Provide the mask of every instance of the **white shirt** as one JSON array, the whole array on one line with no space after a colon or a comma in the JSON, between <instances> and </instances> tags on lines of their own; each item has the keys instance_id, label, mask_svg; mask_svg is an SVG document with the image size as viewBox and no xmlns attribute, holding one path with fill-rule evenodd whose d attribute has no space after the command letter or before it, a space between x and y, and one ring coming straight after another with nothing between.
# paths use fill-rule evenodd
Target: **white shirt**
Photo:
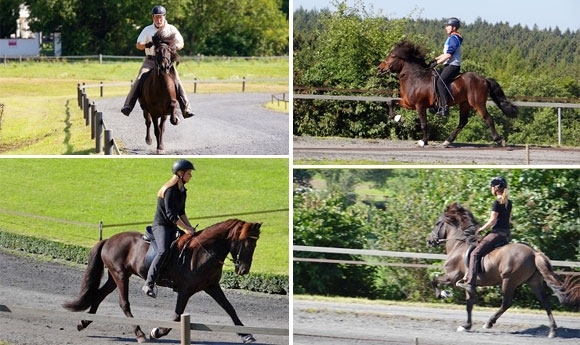
<instances>
[{"instance_id":1,"label":"white shirt","mask_svg":"<svg viewBox=\"0 0 580 345\"><path fill-rule=\"evenodd\" d=\"M166 35L175 34L175 38L176 46L178 50L182 49L184 45L184 40L182 36L176 27L168 23L167 22L163 28L163 34ZM137 43L140 42L145 43L152 42L152 38L158 30L153 23L143 29L137 39ZM146 55L154 56L155 52L154 47L149 48L145 48Z\"/></svg>"}]
</instances>

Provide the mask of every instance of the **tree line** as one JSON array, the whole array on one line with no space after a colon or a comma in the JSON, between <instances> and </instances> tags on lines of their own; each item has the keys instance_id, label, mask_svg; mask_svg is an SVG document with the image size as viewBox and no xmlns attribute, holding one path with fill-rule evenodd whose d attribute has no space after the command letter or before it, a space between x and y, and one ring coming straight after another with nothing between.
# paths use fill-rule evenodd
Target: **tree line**
<instances>
[{"instance_id":1,"label":"tree line","mask_svg":"<svg viewBox=\"0 0 580 345\"><path fill-rule=\"evenodd\" d=\"M429 253L444 253L443 246L434 248L427 245L426 240L446 206L457 201L470 210L481 224L488 220L493 200L489 187L490 179L498 175L506 178L513 203L512 220L512 241L526 243L543 252L553 260L580 261L580 189L577 182L580 178L580 169L498 169L310 169L294 171L294 183L297 188L294 197L294 245L331 247ZM442 268L411 268L294 262L294 293L420 301L430 301L435 297L429 282L433 276L442 274ZM356 189L362 185L381 191L384 197L380 206L361 202L366 198ZM483 288L480 299L483 304L497 304L500 297L498 288ZM360 256L303 252L295 256L361 260ZM432 264L432 260L382 258L372 257L365 260ZM532 293L528 291L516 297L516 303L521 306L537 305ZM460 303L463 298L463 293L456 293L454 299Z\"/></svg>"},{"instance_id":2,"label":"tree line","mask_svg":"<svg viewBox=\"0 0 580 345\"><path fill-rule=\"evenodd\" d=\"M162 5L167 8L167 21L179 29L185 39L185 46L180 54L184 55L271 56L288 55L289 41L289 0L239 0L234 2L225 0L165 0ZM68 0L0 0L0 4L4 10L0 14L0 38L8 37L16 31L16 21L19 5L26 5L30 12L30 29L35 32L41 32L46 35L57 32L61 32L62 50L63 55L105 54L110 55L138 55L143 54L135 49L135 42L142 28L152 23L151 8L160 2L135 0L117 1L110 0L98 1Z\"/></svg>"},{"instance_id":3,"label":"tree line","mask_svg":"<svg viewBox=\"0 0 580 345\"><path fill-rule=\"evenodd\" d=\"M393 76L378 77L375 69L397 42L407 39L421 46L428 52L427 60L439 55L446 35L442 27L443 19L390 19L367 10L362 1L355 1L351 7L344 2L334 1L335 9L307 10L300 8L294 12L294 88L348 89L334 93L346 94L355 89L359 95L385 95L385 91L396 91L385 96L397 96L398 80ZM480 18L473 23L463 25L460 30L464 38L462 72L471 71L498 80L509 99L516 100L551 98L572 102L580 102L580 32L561 31L557 28L541 29L505 23L490 23ZM302 135L371 138L415 139L421 136L416 112L400 110L404 123L393 123L387 119L387 106L377 102L349 102L294 100L293 134ZM521 107L516 119L508 119L495 108L490 106L490 111L501 134L512 144L552 145L557 143L557 119L555 109ZM578 146L576 139L580 134L580 111L565 109L563 117L563 146ZM442 141L457 126L458 110L453 108L450 118L429 117L431 140ZM457 140L471 142L490 142L491 138L484 122L474 116Z\"/></svg>"}]
</instances>

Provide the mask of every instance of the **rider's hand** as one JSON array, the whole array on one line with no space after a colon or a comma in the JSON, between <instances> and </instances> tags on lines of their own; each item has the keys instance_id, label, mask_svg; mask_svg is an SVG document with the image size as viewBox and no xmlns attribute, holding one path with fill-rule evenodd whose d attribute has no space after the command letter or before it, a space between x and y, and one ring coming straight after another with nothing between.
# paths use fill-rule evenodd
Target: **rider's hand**
<instances>
[{"instance_id":1,"label":"rider's hand","mask_svg":"<svg viewBox=\"0 0 580 345\"><path fill-rule=\"evenodd\" d=\"M437 67L438 64L436 60L435 59L431 61L429 65L429 69L435 69L433 68Z\"/></svg>"},{"instance_id":2,"label":"rider's hand","mask_svg":"<svg viewBox=\"0 0 580 345\"><path fill-rule=\"evenodd\" d=\"M148 42L145 44L145 46L146 48L150 48L154 45L152 41Z\"/></svg>"}]
</instances>

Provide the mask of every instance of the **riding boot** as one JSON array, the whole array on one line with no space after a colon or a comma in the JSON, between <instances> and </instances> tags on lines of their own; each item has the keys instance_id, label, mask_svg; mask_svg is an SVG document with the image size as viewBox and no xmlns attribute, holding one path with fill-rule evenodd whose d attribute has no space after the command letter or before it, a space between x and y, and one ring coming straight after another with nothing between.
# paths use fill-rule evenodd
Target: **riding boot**
<instances>
[{"instance_id":1,"label":"riding boot","mask_svg":"<svg viewBox=\"0 0 580 345\"><path fill-rule=\"evenodd\" d=\"M189 118L194 116L195 114L192 110L189 103L187 96L180 82L178 82L177 84L176 82L176 87L178 102L179 103L183 118Z\"/></svg>"},{"instance_id":2,"label":"riding boot","mask_svg":"<svg viewBox=\"0 0 580 345\"><path fill-rule=\"evenodd\" d=\"M437 112L436 111L436 115L444 116L448 116L449 114L449 109L447 103L447 94L446 90L442 90L444 91L440 93L440 99L441 103L439 108Z\"/></svg>"},{"instance_id":3,"label":"riding boot","mask_svg":"<svg viewBox=\"0 0 580 345\"><path fill-rule=\"evenodd\" d=\"M129 93L121 110L121 111L124 115L129 116L135 105L138 99L141 92L141 88L142 80L144 79L142 75L141 78L137 79L132 85Z\"/></svg>"}]
</instances>

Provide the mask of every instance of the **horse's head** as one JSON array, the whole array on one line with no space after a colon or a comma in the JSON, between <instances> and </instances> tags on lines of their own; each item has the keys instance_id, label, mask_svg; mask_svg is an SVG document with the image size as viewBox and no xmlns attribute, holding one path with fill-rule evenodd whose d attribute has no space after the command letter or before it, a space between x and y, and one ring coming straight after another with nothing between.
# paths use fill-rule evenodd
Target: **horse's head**
<instances>
[{"instance_id":1,"label":"horse's head","mask_svg":"<svg viewBox=\"0 0 580 345\"><path fill-rule=\"evenodd\" d=\"M428 66L425 62L425 54L423 48L413 44L409 41L404 40L396 44L385 60L378 66L378 74L391 73L400 73L403 69L405 63L409 63L421 69L427 69Z\"/></svg>"},{"instance_id":2,"label":"horse's head","mask_svg":"<svg viewBox=\"0 0 580 345\"><path fill-rule=\"evenodd\" d=\"M235 271L237 275L244 275L250 272L254 252L260 233L261 223L254 223L239 221L240 225L233 230L230 236L230 253L234 259Z\"/></svg>"},{"instance_id":3,"label":"horse's head","mask_svg":"<svg viewBox=\"0 0 580 345\"><path fill-rule=\"evenodd\" d=\"M477 222L471 212L456 202L454 202L446 207L445 211L436 222L432 231L427 240L428 244L432 246L436 246L451 237L455 239L464 240L473 237L478 226Z\"/></svg>"},{"instance_id":4,"label":"horse's head","mask_svg":"<svg viewBox=\"0 0 580 345\"><path fill-rule=\"evenodd\" d=\"M167 36L164 36L162 31L158 30L156 34L152 38L153 43L155 48L155 60L158 71L164 73L169 73L172 67L173 67L173 63L178 61L177 48L175 44L175 35L171 34Z\"/></svg>"},{"instance_id":5,"label":"horse's head","mask_svg":"<svg viewBox=\"0 0 580 345\"><path fill-rule=\"evenodd\" d=\"M378 71L376 72L380 75L382 75L388 73L396 73L394 74L400 73L403 67L403 63L404 63L400 58L391 52L383 62L378 66Z\"/></svg>"}]
</instances>

